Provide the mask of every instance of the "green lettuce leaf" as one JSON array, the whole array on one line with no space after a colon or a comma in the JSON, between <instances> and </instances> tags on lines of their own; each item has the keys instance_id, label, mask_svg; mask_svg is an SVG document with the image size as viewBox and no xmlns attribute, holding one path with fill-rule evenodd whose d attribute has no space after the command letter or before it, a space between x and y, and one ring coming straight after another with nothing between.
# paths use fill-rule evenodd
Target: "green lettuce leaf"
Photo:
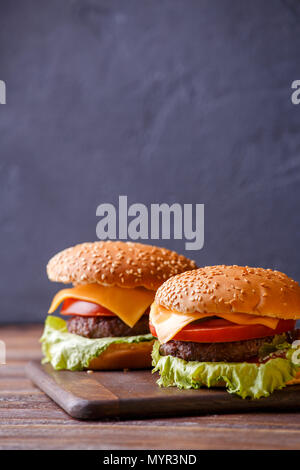
<instances>
[{"instance_id":1,"label":"green lettuce leaf","mask_svg":"<svg viewBox=\"0 0 300 470\"><path fill-rule=\"evenodd\" d=\"M46 320L43 334L40 340L42 344L42 350L45 356L42 362L46 363L50 362L53 367L57 370L66 369L73 371L87 369L91 360L97 357L106 350L108 346L114 343L136 343L154 340L153 336L150 334L126 337L114 337L94 339L87 338L74 334L68 332L66 322L61 318L53 316L48 316Z\"/></svg>"},{"instance_id":2,"label":"green lettuce leaf","mask_svg":"<svg viewBox=\"0 0 300 470\"><path fill-rule=\"evenodd\" d=\"M300 368L299 365L293 364L291 360L278 357L261 364L243 362L241 363L217 362L200 362L192 361L188 362L182 359L170 356L161 356L159 352L160 343L156 341L153 348L152 356L154 369L153 372L159 371L161 377L157 380L158 385L166 387L171 386L176 386L182 389L198 389L203 386L210 387L216 386L220 382L225 382L228 393L234 393L244 398L248 397L255 399L268 396L275 390L284 388L286 383L294 377Z\"/></svg>"},{"instance_id":3,"label":"green lettuce leaf","mask_svg":"<svg viewBox=\"0 0 300 470\"><path fill-rule=\"evenodd\" d=\"M291 346L289 342L287 341L287 337L286 333L283 333L279 335L275 335L272 340L272 342L266 343L265 343L260 347L259 352L259 358L260 360L264 360L268 358L271 358L273 353L281 352L282 350L286 350L286 352L291 349L290 346Z\"/></svg>"}]
</instances>

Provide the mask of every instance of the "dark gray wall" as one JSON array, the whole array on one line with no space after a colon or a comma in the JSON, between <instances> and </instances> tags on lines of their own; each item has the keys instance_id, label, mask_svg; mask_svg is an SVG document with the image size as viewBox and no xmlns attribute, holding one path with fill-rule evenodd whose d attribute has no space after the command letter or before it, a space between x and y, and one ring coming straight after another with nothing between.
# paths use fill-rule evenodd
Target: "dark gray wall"
<instances>
[{"instance_id":1,"label":"dark gray wall","mask_svg":"<svg viewBox=\"0 0 300 470\"><path fill-rule=\"evenodd\" d=\"M49 283L45 274L46 261L56 252L74 243L96 239L96 206L103 202L117 203L118 194L127 194L130 202L205 203L205 245L203 250L189 253L200 264L235 263L279 268L300 281L300 209L300 108L291 104L291 81L299 79L300 25L300 1L222 0L105 0L0 0L0 78L7 82L7 105L0 105L1 282L0 287L1 303L0 322L43 320L52 295L60 286ZM184 253L184 243L179 240L160 243Z\"/></svg>"}]
</instances>

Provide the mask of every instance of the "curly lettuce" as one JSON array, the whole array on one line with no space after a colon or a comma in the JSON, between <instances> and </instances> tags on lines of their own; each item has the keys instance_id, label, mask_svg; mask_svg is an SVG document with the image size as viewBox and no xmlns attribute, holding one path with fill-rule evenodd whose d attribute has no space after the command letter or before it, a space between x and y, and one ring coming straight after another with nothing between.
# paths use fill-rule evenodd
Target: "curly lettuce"
<instances>
[{"instance_id":1,"label":"curly lettuce","mask_svg":"<svg viewBox=\"0 0 300 470\"><path fill-rule=\"evenodd\" d=\"M291 361L291 357L293 350L289 344L285 342L285 357L275 357L261 363L253 363L243 362L239 363L221 362L208 362L186 361L177 357L160 355L159 351L160 343L156 341L153 348L152 357L154 369L153 372L159 371L160 377L157 384L164 387L175 386L181 389L198 389L203 386L212 387L225 384L226 388L229 393L236 394L243 398L247 398L256 399L269 396L275 389L281 389L286 386L286 383L293 379L300 369L299 365L295 364ZM273 350L277 350L281 349L281 345L273 343Z\"/></svg>"},{"instance_id":2,"label":"curly lettuce","mask_svg":"<svg viewBox=\"0 0 300 470\"><path fill-rule=\"evenodd\" d=\"M91 360L97 357L105 351L111 344L122 343L136 343L154 340L153 336L150 334L126 337L115 337L91 339L74 334L68 332L66 322L61 318L53 316L49 316L46 320L43 334L40 340L42 344L42 349L44 356L43 363L51 363L54 369L58 370L65 369L73 371L77 371L82 370L88 367Z\"/></svg>"}]
</instances>

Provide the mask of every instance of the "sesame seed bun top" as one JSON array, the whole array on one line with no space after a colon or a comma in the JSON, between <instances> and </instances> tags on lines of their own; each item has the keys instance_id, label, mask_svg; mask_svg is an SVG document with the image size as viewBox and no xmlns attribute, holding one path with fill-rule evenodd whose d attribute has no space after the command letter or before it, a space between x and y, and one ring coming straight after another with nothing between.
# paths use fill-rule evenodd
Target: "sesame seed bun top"
<instances>
[{"instance_id":1,"label":"sesame seed bun top","mask_svg":"<svg viewBox=\"0 0 300 470\"><path fill-rule=\"evenodd\" d=\"M174 276L165 282L156 293L155 302L167 309L185 313L201 312L206 313L243 313L287 319L300 319L300 287L298 283L279 271L269 269L219 265L205 267Z\"/></svg>"},{"instance_id":2,"label":"sesame seed bun top","mask_svg":"<svg viewBox=\"0 0 300 470\"><path fill-rule=\"evenodd\" d=\"M65 249L51 258L47 266L47 273L50 280L57 282L78 284L96 283L107 286L117 286L130 288L142 286L150 290L155 290L168 278L182 272L196 268L195 262L185 257L167 249L138 243L115 241L101 241L90 243L84 243Z\"/></svg>"}]
</instances>

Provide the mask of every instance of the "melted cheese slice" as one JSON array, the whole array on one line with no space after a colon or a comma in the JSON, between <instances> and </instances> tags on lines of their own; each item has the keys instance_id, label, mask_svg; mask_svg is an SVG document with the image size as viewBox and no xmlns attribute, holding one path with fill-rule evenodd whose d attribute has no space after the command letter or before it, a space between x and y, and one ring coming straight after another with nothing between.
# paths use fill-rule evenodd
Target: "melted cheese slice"
<instances>
[{"instance_id":1,"label":"melted cheese slice","mask_svg":"<svg viewBox=\"0 0 300 470\"><path fill-rule=\"evenodd\" d=\"M132 328L135 325L151 304L154 299L155 292L141 287L135 288L127 288L104 286L97 284L89 284L85 285L80 285L72 288L60 290L54 297L50 307L48 313L53 313L64 300L70 298L92 302L103 306L114 313L125 323Z\"/></svg>"},{"instance_id":2,"label":"melted cheese slice","mask_svg":"<svg viewBox=\"0 0 300 470\"><path fill-rule=\"evenodd\" d=\"M158 305L154 302L151 307L150 316L150 320L156 331L160 343L165 343L169 341L180 331L187 325L193 321L209 317L217 316L237 324L243 325L258 324L266 326L273 329L277 327L279 320L275 318L258 316L241 313L219 314L211 313L200 313L198 312L186 314L168 310L163 307Z\"/></svg>"}]
</instances>

